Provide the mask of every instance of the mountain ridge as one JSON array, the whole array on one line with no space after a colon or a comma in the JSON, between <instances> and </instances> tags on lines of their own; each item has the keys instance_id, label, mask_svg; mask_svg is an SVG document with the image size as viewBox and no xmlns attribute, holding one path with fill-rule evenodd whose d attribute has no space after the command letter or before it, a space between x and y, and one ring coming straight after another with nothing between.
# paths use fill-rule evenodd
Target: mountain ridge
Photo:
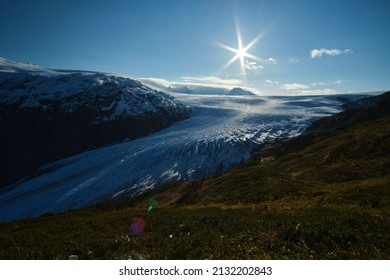
<instances>
[{"instance_id":1,"label":"mountain ridge","mask_svg":"<svg viewBox=\"0 0 390 280\"><path fill-rule=\"evenodd\" d=\"M377 96L366 97L352 102L348 102L343 105L343 108L346 110L331 116L320 119L311 124L307 129L307 131L327 131L340 128L345 127L359 123L369 121L373 121L379 119L388 115L388 111L390 107L390 92L386 92L382 94Z\"/></svg>"},{"instance_id":2,"label":"mountain ridge","mask_svg":"<svg viewBox=\"0 0 390 280\"><path fill-rule=\"evenodd\" d=\"M0 164L5 167L0 171L0 188L8 185L26 176L42 165L75 154L117 142L136 138L167 127L172 123L191 117L192 109L178 102L171 96L164 92L151 89L138 81L112 74L77 71L63 72L45 69L39 66L20 63L0 59L0 128L1 132L0 143Z\"/></svg>"},{"instance_id":3,"label":"mountain ridge","mask_svg":"<svg viewBox=\"0 0 390 280\"><path fill-rule=\"evenodd\" d=\"M243 89L239 87L234 87L234 88L227 92L226 95L232 95L245 96L249 96L247 95L251 96L255 95L255 94L247 90Z\"/></svg>"}]
</instances>

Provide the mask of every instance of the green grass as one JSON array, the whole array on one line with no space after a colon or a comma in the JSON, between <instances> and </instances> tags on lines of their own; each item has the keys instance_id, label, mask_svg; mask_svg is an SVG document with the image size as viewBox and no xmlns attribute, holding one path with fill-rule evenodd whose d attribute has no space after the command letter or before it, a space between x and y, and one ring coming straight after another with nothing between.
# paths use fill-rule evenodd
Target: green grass
<instances>
[{"instance_id":1,"label":"green grass","mask_svg":"<svg viewBox=\"0 0 390 280\"><path fill-rule=\"evenodd\" d=\"M314 134L295 139L295 143L285 142L275 153L275 158L264 159L262 155L270 152L262 151L254 158L233 168L225 173L210 177L198 182L192 181L181 184L171 183L134 198L129 198L97 204L91 207L55 215L0 224L0 259L68 259L70 255L78 255L80 259L200 259L390 259L390 156L390 137L389 117L380 120L321 135ZM132 236L128 231L133 218L142 218L145 222L144 233ZM160 202L148 213L148 200L152 196Z\"/></svg>"},{"instance_id":2,"label":"green grass","mask_svg":"<svg viewBox=\"0 0 390 280\"><path fill-rule=\"evenodd\" d=\"M265 204L252 207L221 208L217 207L209 207L162 209L150 212L125 209L113 211L85 210L81 212L18 222L2 225L0 242L1 248L0 255L1 259L66 259L71 255L76 254L82 259L124 259L130 256L134 259L363 259L390 259L390 244L389 237L390 227L388 210L377 209L365 211L358 207L332 206L319 206L304 208L293 206ZM144 218L146 225L144 232L140 235L130 235L128 229L133 218Z\"/></svg>"}]
</instances>

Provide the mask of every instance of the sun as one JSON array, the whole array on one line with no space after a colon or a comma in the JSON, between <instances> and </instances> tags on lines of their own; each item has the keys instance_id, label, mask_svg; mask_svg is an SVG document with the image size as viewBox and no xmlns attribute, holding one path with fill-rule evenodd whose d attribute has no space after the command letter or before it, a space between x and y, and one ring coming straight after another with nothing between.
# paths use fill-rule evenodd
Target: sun
<instances>
[{"instance_id":1,"label":"sun","mask_svg":"<svg viewBox=\"0 0 390 280\"><path fill-rule=\"evenodd\" d=\"M253 59L257 61L259 60L259 58L249 53L248 54L248 50L256 44L262 36L263 34L262 32L247 45L244 47L242 42L241 33L238 24L236 24L237 42L237 48L235 48L231 47L219 42L214 42L217 46L235 53L235 56L226 63L223 66L222 70L226 69L228 67L234 62L237 60L241 61L240 62L242 72L245 72L245 58L249 58Z\"/></svg>"},{"instance_id":2,"label":"sun","mask_svg":"<svg viewBox=\"0 0 390 280\"><path fill-rule=\"evenodd\" d=\"M245 58L243 57L247 56L247 54L245 50L246 49L240 48L236 51L238 52L236 52L240 59Z\"/></svg>"}]
</instances>

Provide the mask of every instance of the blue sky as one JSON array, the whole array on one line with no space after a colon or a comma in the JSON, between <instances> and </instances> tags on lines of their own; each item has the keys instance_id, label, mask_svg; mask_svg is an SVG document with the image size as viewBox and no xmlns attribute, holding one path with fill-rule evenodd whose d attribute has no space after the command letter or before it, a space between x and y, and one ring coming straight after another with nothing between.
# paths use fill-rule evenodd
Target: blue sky
<instances>
[{"instance_id":1,"label":"blue sky","mask_svg":"<svg viewBox=\"0 0 390 280\"><path fill-rule=\"evenodd\" d=\"M390 9L390 1L330 0L325 1L281 0L243 0L239 1L225 0L105 0L64 1L46 0L25 1L19 0L0 0L0 56L10 59L42 65L50 68L92 70L126 74L167 84L214 85L225 87L241 86L250 88L262 94L299 94L360 92L390 89L389 70L390 31L387 14ZM221 47L220 43L238 50L237 27L241 33L243 48L260 35L257 42L245 53L253 56L244 56L242 66L239 58L225 68L222 67L235 56L233 52Z\"/></svg>"}]
</instances>

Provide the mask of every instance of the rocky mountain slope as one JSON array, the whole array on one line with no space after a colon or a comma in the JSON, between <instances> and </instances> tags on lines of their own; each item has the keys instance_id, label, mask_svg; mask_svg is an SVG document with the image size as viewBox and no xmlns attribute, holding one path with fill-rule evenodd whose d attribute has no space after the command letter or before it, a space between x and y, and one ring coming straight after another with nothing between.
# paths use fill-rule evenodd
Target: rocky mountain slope
<instances>
[{"instance_id":1,"label":"rocky mountain slope","mask_svg":"<svg viewBox=\"0 0 390 280\"><path fill-rule=\"evenodd\" d=\"M0 172L0 187L4 187L27 175L43 164L88 150L128 139L132 139L166 127L175 122L188 118L191 114L191 109L187 106L183 105L167 94L150 88L135 80L117 75L92 72L52 70L33 65L15 62L0 57L0 164L2 168Z\"/></svg>"},{"instance_id":2,"label":"rocky mountain slope","mask_svg":"<svg viewBox=\"0 0 390 280\"><path fill-rule=\"evenodd\" d=\"M343 128L360 123L377 120L388 115L390 110L390 92L389 92L376 96L365 97L355 101L344 104L343 107L346 110L337 114L317 120L307 128L307 131L326 131Z\"/></svg>"}]
</instances>

